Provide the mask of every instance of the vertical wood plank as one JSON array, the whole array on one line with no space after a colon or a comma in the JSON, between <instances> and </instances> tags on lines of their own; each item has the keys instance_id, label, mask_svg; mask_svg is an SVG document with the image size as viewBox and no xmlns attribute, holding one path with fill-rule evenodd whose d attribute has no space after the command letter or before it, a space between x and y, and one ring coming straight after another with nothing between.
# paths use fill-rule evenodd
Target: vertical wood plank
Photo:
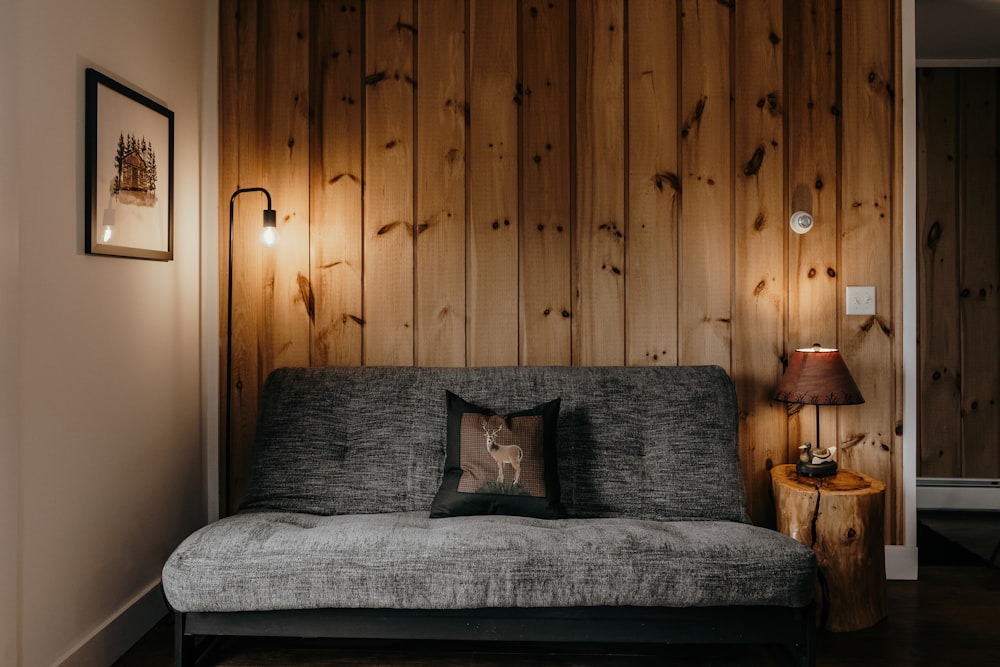
<instances>
[{"instance_id":1,"label":"vertical wood plank","mask_svg":"<svg viewBox=\"0 0 1000 667\"><path fill-rule=\"evenodd\" d=\"M315 312L311 365L360 365L362 353L362 86L363 69L362 36L362 13L359 0L337 3L312 0L311 9L312 49L311 70L314 111L311 138L310 193L311 197L310 246Z\"/></svg>"},{"instance_id":2,"label":"vertical wood plank","mask_svg":"<svg viewBox=\"0 0 1000 667\"><path fill-rule=\"evenodd\" d=\"M522 0L520 9L522 37L521 71L522 75L521 223L520 228L520 364L525 365L569 365L571 361L571 263L570 77L569 0L536 1Z\"/></svg>"},{"instance_id":3,"label":"vertical wood plank","mask_svg":"<svg viewBox=\"0 0 1000 667\"><path fill-rule=\"evenodd\" d=\"M960 132L961 270L960 302L962 335L962 471L965 477L1000 478L1000 379L1000 356L996 352L996 343L1000 338L1000 266L998 254L998 211L997 200L998 168L998 109L996 69L969 68L961 70L959 91L963 120Z\"/></svg>"},{"instance_id":4,"label":"vertical wood plank","mask_svg":"<svg viewBox=\"0 0 1000 667\"><path fill-rule=\"evenodd\" d=\"M466 358L465 325L465 184L465 0L445 0L418 3L418 58L417 81L422 82L417 99L417 209L415 289L416 364L428 366L464 366Z\"/></svg>"},{"instance_id":5,"label":"vertical wood plank","mask_svg":"<svg viewBox=\"0 0 1000 667\"><path fill-rule=\"evenodd\" d=\"M677 99L678 95L678 46L677 3L672 0L633 0L628 7L628 96L629 121L628 154L628 240L626 246L626 364L631 365L675 365L678 360L676 315L677 311L677 235L680 194Z\"/></svg>"},{"instance_id":6,"label":"vertical wood plank","mask_svg":"<svg viewBox=\"0 0 1000 667\"><path fill-rule=\"evenodd\" d=\"M835 348L838 340L838 216L837 130L840 107L837 90L837 61L838 57L836 0L805 0L786 3L786 57L788 61L787 98L788 205L782 223L788 242L788 278L786 355L817 342ZM797 448L805 441L816 442L814 409L790 404L788 408L788 461L794 461L798 454ZM814 219L813 229L804 235L795 234L787 227L787 216L798 210L810 212ZM834 443L837 437L836 422L832 414L821 422L820 443Z\"/></svg>"},{"instance_id":7,"label":"vertical wood plank","mask_svg":"<svg viewBox=\"0 0 1000 667\"><path fill-rule=\"evenodd\" d=\"M781 376L785 317L785 286L784 245L787 228L783 212L784 153L782 116L784 103L782 42L783 26L782 0L762 0L751 7L742 3L735 5L735 49L740 55L735 64L735 241L736 245L733 338L733 374L740 405L740 440L750 516L759 525L773 525L774 510L768 489L771 465L786 461L786 412L783 406L770 400Z\"/></svg>"},{"instance_id":8,"label":"vertical wood plank","mask_svg":"<svg viewBox=\"0 0 1000 667\"><path fill-rule=\"evenodd\" d=\"M679 361L683 364L716 364L731 370L731 346L733 251L731 142L730 102L731 8L715 0L683 0L681 20L682 62L681 104L682 184L683 197L679 244L680 261L679 284Z\"/></svg>"},{"instance_id":9,"label":"vertical wood plank","mask_svg":"<svg viewBox=\"0 0 1000 667\"><path fill-rule=\"evenodd\" d=\"M468 198L469 214L467 276L468 280L468 312L467 363L474 366L514 365L518 364L518 104L520 100L517 90L517 5L515 0L470 0L470 79L469 180Z\"/></svg>"},{"instance_id":10,"label":"vertical wood plank","mask_svg":"<svg viewBox=\"0 0 1000 667\"><path fill-rule=\"evenodd\" d=\"M847 0L842 5L842 30L844 47L842 66L843 114L849 120L842 124L841 285L870 285L876 287L876 314L872 316L846 316L841 319L841 351L867 403L839 409L839 461L844 467L864 472L895 488L894 437L895 388L894 348L897 334L893 306L892 276L893 218L892 182L895 105L893 46L892 0ZM894 536L896 516L895 496L887 496L885 534Z\"/></svg>"},{"instance_id":11,"label":"vertical wood plank","mask_svg":"<svg viewBox=\"0 0 1000 667\"><path fill-rule=\"evenodd\" d=\"M573 363L579 365L622 365L624 361L625 308L624 301L626 220L625 215L625 122L624 3L620 0L582 0L577 3L576 72L576 217L574 229L574 259Z\"/></svg>"},{"instance_id":12,"label":"vertical wood plank","mask_svg":"<svg viewBox=\"0 0 1000 667\"><path fill-rule=\"evenodd\" d=\"M234 203L232 337L232 373L226 378L227 348L227 299L229 244L229 206L232 195L238 188L260 186L262 182L258 137L258 68L256 56L258 37L257 2L249 0L224 0L220 5L220 213L219 238L220 260L220 421L220 512L226 515L235 512L245 493L252 441L256 423L261 372L259 365L262 347L266 345L261 329L264 287L259 236L262 196L253 194L240 195ZM230 422L225 423L227 385L231 399Z\"/></svg>"},{"instance_id":13,"label":"vertical wood plank","mask_svg":"<svg viewBox=\"0 0 1000 667\"><path fill-rule=\"evenodd\" d=\"M268 187L276 211L280 244L273 251L266 254L265 281L274 288L265 295L265 316L270 340L262 354L262 377L280 366L308 366L310 362L311 325L314 314L313 291L310 281L309 238L309 0L269 0L261 5L261 47L265 54L261 74L262 115L260 128L261 148Z\"/></svg>"},{"instance_id":14,"label":"vertical wood plank","mask_svg":"<svg viewBox=\"0 0 1000 667\"><path fill-rule=\"evenodd\" d=\"M365 28L366 33L365 72L365 135L363 292L364 312L363 363L367 365L412 365L414 356L413 237L413 170L414 140L413 114L415 81L413 48L415 31L412 0L372 0L366 3Z\"/></svg>"},{"instance_id":15,"label":"vertical wood plank","mask_svg":"<svg viewBox=\"0 0 1000 667\"><path fill-rule=\"evenodd\" d=\"M917 133L918 155L917 183L919 316L919 475L927 477L961 477L961 369L958 295L960 290L958 278L959 260L957 171L958 105L957 69L919 69L917 76Z\"/></svg>"}]
</instances>

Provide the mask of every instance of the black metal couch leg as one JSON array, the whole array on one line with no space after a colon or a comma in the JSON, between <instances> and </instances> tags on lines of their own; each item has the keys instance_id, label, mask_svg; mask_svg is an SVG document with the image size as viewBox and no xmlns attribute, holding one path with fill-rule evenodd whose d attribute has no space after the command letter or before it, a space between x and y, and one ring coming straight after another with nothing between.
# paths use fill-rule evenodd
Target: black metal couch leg
<instances>
[{"instance_id":1,"label":"black metal couch leg","mask_svg":"<svg viewBox=\"0 0 1000 667\"><path fill-rule=\"evenodd\" d=\"M816 607L815 602L803 610L802 619L803 624L802 635L803 637L802 642L795 647L796 659L796 663L798 667L815 667L816 663Z\"/></svg>"},{"instance_id":2,"label":"black metal couch leg","mask_svg":"<svg viewBox=\"0 0 1000 667\"><path fill-rule=\"evenodd\" d=\"M174 627L175 640L174 645L174 661L175 667L193 667L195 661L194 640L192 636L185 634L185 614L181 612L175 612Z\"/></svg>"}]
</instances>

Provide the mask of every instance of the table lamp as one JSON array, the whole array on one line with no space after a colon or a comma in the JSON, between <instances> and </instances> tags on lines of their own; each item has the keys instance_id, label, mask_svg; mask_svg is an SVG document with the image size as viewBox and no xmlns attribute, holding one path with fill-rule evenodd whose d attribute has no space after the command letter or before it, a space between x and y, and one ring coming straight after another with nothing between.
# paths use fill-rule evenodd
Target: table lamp
<instances>
[{"instance_id":1,"label":"table lamp","mask_svg":"<svg viewBox=\"0 0 1000 667\"><path fill-rule=\"evenodd\" d=\"M798 473L809 477L824 477L837 473L837 463L833 457L837 447L822 449L820 443L819 406L824 405L845 405L865 403L863 398L838 350L824 347L817 343L811 348L798 349L792 354L787 367L775 392L773 399L788 403L816 405L816 448L806 442L801 448L806 450L796 467Z\"/></svg>"}]
</instances>

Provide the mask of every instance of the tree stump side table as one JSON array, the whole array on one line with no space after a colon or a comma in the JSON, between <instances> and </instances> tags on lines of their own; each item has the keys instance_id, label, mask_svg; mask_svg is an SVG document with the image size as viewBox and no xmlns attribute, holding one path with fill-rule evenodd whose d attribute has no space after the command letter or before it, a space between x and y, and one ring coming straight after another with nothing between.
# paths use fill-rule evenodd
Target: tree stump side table
<instances>
[{"instance_id":1,"label":"tree stump side table","mask_svg":"<svg viewBox=\"0 0 1000 667\"><path fill-rule=\"evenodd\" d=\"M812 548L817 556L819 574L817 597L820 626L835 632L858 630L871 626L887 616L884 538L884 484L862 473L841 469L835 475L819 478L799 476L793 464L774 466L771 474L778 530Z\"/></svg>"}]
</instances>

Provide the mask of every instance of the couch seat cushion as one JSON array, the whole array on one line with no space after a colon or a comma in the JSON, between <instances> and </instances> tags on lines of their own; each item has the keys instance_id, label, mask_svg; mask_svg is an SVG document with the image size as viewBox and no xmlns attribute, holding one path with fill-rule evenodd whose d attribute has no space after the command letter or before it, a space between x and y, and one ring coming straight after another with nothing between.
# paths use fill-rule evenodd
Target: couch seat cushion
<instances>
[{"instance_id":1,"label":"couch seat cushion","mask_svg":"<svg viewBox=\"0 0 1000 667\"><path fill-rule=\"evenodd\" d=\"M656 521L618 518L545 520L525 517L492 515L430 519L425 512L326 516L261 511L240 513L195 531L174 553L163 568L163 586L169 602L177 612L328 608L388 608L443 609L497 607L782 605L805 606L812 599L815 574L814 552L792 539L770 530L742 523L718 521Z\"/></svg>"}]
</instances>

